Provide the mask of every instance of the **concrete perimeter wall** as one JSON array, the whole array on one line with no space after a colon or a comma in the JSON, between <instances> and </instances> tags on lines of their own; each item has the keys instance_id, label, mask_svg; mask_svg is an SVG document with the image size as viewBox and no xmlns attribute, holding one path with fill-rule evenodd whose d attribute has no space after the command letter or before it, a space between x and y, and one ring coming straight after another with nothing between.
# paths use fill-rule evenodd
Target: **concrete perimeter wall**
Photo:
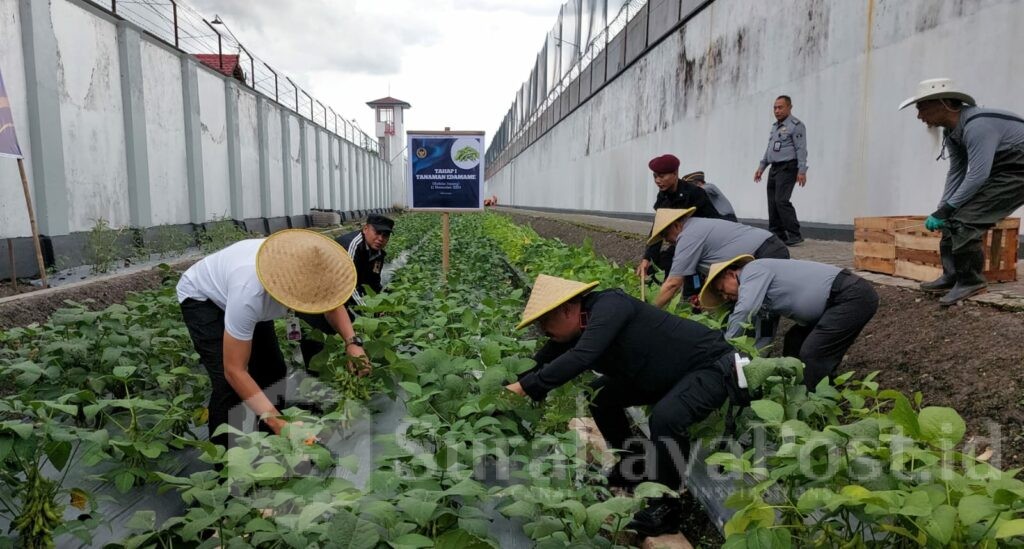
<instances>
[{"instance_id":1,"label":"concrete perimeter wall","mask_svg":"<svg viewBox=\"0 0 1024 549\"><path fill-rule=\"evenodd\" d=\"M740 218L767 219L764 183L755 184L752 177L767 143L773 99L782 93L793 97L793 114L807 125L809 156L808 185L795 191L793 200L802 221L849 226L857 216L931 213L941 194L948 162L938 161L941 133L918 122L914 108L897 112L898 103L913 93L919 80L936 77L952 77L982 105L1024 112L1024 58L1024 2L1017 0L778 0L714 0L599 89L598 68L583 71L584 82L568 86L583 91L549 123L509 148L514 157L488 179L489 190L505 205L614 212L650 213L656 190L646 166L650 157L670 152L681 158L683 172L701 169L730 198Z\"/></svg>"},{"instance_id":2,"label":"concrete perimeter wall","mask_svg":"<svg viewBox=\"0 0 1024 549\"><path fill-rule=\"evenodd\" d=\"M368 178L373 172L352 170L351 162L379 168L386 161L238 82L206 67L193 57L84 0L4 0L0 2L0 64L25 162L48 263L59 257L66 266L81 258L83 235L101 219L113 227L145 228L173 224L187 231L215 219L230 218L260 232L291 226L306 226L310 208L342 210L358 215L390 205L390 181ZM0 277L9 273L5 238L14 239L18 276L36 275L30 227L16 161L0 158Z\"/></svg>"}]
</instances>

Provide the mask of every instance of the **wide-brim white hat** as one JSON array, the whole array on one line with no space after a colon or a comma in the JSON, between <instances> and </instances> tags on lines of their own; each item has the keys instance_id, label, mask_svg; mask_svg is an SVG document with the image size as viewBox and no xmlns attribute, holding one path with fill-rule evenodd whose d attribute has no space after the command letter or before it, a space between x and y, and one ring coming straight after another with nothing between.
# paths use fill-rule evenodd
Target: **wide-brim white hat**
<instances>
[{"instance_id":1,"label":"wide-brim white hat","mask_svg":"<svg viewBox=\"0 0 1024 549\"><path fill-rule=\"evenodd\" d=\"M332 239L324 235L304 229L289 229L274 233L261 244L256 256L256 269L259 280L271 297L289 309L304 313L317 314L333 310L344 305L354 291L357 280L357 274L353 261L345 249Z\"/></svg>"},{"instance_id":2,"label":"wide-brim white hat","mask_svg":"<svg viewBox=\"0 0 1024 549\"><path fill-rule=\"evenodd\" d=\"M976 101L968 94L958 90L952 79L946 78L925 79L919 83L916 94L902 102L899 107L900 110L924 100L943 99L957 99L967 104L972 106L976 105Z\"/></svg>"}]
</instances>

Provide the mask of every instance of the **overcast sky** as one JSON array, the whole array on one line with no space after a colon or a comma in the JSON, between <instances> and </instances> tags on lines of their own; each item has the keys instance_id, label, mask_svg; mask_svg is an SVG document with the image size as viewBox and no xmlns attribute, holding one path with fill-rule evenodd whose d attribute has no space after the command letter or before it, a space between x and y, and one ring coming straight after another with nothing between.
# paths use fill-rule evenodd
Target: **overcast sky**
<instances>
[{"instance_id":1,"label":"overcast sky","mask_svg":"<svg viewBox=\"0 0 1024 549\"><path fill-rule=\"evenodd\" d=\"M272 2L264 0L190 0L209 21L218 13L247 49L293 79L315 97L347 119L355 118L366 133L374 134L373 111L364 103L390 94L413 105L406 115L406 130L456 129L485 131L489 141L521 85L527 79L547 33L555 23L562 0L317 0Z\"/></svg>"}]
</instances>

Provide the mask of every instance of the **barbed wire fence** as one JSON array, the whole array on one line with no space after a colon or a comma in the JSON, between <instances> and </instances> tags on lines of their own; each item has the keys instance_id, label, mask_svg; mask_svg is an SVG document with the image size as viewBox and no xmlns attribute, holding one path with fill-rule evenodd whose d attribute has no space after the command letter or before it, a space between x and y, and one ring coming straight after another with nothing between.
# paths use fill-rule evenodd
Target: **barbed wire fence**
<instances>
[{"instance_id":1,"label":"barbed wire fence","mask_svg":"<svg viewBox=\"0 0 1024 549\"><path fill-rule=\"evenodd\" d=\"M298 115L364 149L379 154L379 140L361 130L355 122L346 119L304 90L282 72L275 69L238 41L229 28L219 17L210 22L190 5L180 0L88 0L93 4L142 28L146 33L179 50L196 56L204 64L235 78L256 92L293 111Z\"/></svg>"}]
</instances>

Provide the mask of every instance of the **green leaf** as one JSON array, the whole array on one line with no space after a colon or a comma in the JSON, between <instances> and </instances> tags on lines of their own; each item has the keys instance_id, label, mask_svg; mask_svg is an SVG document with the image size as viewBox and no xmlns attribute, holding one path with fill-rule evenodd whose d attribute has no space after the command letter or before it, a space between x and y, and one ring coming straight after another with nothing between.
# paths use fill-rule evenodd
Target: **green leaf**
<instances>
[{"instance_id":1,"label":"green leaf","mask_svg":"<svg viewBox=\"0 0 1024 549\"><path fill-rule=\"evenodd\" d=\"M925 525L924 530L933 538L939 542L943 546L948 545L952 537L956 527L957 515L956 509L948 505L941 505L935 508Z\"/></svg>"},{"instance_id":2,"label":"green leaf","mask_svg":"<svg viewBox=\"0 0 1024 549\"><path fill-rule=\"evenodd\" d=\"M898 513L908 516L916 516L920 517L927 516L932 513L933 507L927 492L922 490L918 490L909 494L905 500L903 506Z\"/></svg>"},{"instance_id":3,"label":"green leaf","mask_svg":"<svg viewBox=\"0 0 1024 549\"><path fill-rule=\"evenodd\" d=\"M922 409L919 415L921 434L924 439L942 448L951 448L961 441L966 431L965 422L953 408L932 406Z\"/></svg>"},{"instance_id":4,"label":"green leaf","mask_svg":"<svg viewBox=\"0 0 1024 549\"><path fill-rule=\"evenodd\" d=\"M770 400L759 400L751 402L750 406L757 416L769 424L777 424L782 423L785 418L785 413L782 405Z\"/></svg>"},{"instance_id":5,"label":"green leaf","mask_svg":"<svg viewBox=\"0 0 1024 549\"><path fill-rule=\"evenodd\" d=\"M498 510L505 516L511 518L527 518L532 519L537 514L537 506L533 503L521 500L513 503Z\"/></svg>"},{"instance_id":6,"label":"green leaf","mask_svg":"<svg viewBox=\"0 0 1024 549\"><path fill-rule=\"evenodd\" d=\"M400 536L396 539L388 542L392 547L399 548L408 548L412 549L428 547L433 547L434 543L430 539L418 534L411 533Z\"/></svg>"},{"instance_id":7,"label":"green leaf","mask_svg":"<svg viewBox=\"0 0 1024 549\"><path fill-rule=\"evenodd\" d=\"M45 452L52 465L58 470L64 470L72 450L72 443L65 441L60 442L50 442L45 447Z\"/></svg>"},{"instance_id":8,"label":"green leaf","mask_svg":"<svg viewBox=\"0 0 1024 549\"><path fill-rule=\"evenodd\" d=\"M150 531L155 528L156 514L154 510L144 510L140 511L136 511L125 525L125 527L131 530L144 531Z\"/></svg>"},{"instance_id":9,"label":"green leaf","mask_svg":"<svg viewBox=\"0 0 1024 549\"><path fill-rule=\"evenodd\" d=\"M328 527L327 532L331 546L341 549L372 549L377 546L380 538L377 529L371 522L360 519L346 509L339 509Z\"/></svg>"},{"instance_id":10,"label":"green leaf","mask_svg":"<svg viewBox=\"0 0 1024 549\"><path fill-rule=\"evenodd\" d=\"M970 526L990 517L993 518L1002 510L999 506L995 505L991 498L985 495L979 495L976 494L963 497L958 504L958 510L961 523L965 526Z\"/></svg>"},{"instance_id":11,"label":"green leaf","mask_svg":"<svg viewBox=\"0 0 1024 549\"><path fill-rule=\"evenodd\" d=\"M918 416L914 411L906 397L895 391L891 391L894 402L893 410L888 415L893 422L902 427L907 435L911 437L917 437L921 436ZM888 392L883 391L883 394Z\"/></svg>"},{"instance_id":12,"label":"green leaf","mask_svg":"<svg viewBox=\"0 0 1024 549\"><path fill-rule=\"evenodd\" d=\"M430 522L438 506L437 501L425 501L411 497L403 497L398 500L397 507L407 514L419 526L424 527Z\"/></svg>"},{"instance_id":13,"label":"green leaf","mask_svg":"<svg viewBox=\"0 0 1024 549\"><path fill-rule=\"evenodd\" d=\"M122 470L114 476L114 482L115 486L120 493L126 493L133 487L135 480L135 476L129 471Z\"/></svg>"},{"instance_id":14,"label":"green leaf","mask_svg":"<svg viewBox=\"0 0 1024 549\"><path fill-rule=\"evenodd\" d=\"M1021 536L1024 536L1024 519L1015 519L1011 520L1008 520L1000 524L996 532L995 537L997 539L1002 539Z\"/></svg>"},{"instance_id":15,"label":"green leaf","mask_svg":"<svg viewBox=\"0 0 1024 549\"><path fill-rule=\"evenodd\" d=\"M411 382L407 382L403 381L398 384L410 395L418 397L422 395L422 388L419 384Z\"/></svg>"},{"instance_id":16,"label":"green leaf","mask_svg":"<svg viewBox=\"0 0 1024 549\"><path fill-rule=\"evenodd\" d=\"M285 475L286 471L285 467L277 463L271 462L266 462L259 465L253 472L253 478L258 481L274 480L282 478Z\"/></svg>"},{"instance_id":17,"label":"green leaf","mask_svg":"<svg viewBox=\"0 0 1024 549\"><path fill-rule=\"evenodd\" d=\"M797 504L797 509L804 513L825 508L839 496L832 491L825 488L811 488L800 495Z\"/></svg>"},{"instance_id":18,"label":"green leaf","mask_svg":"<svg viewBox=\"0 0 1024 549\"><path fill-rule=\"evenodd\" d=\"M501 347L496 343L492 341L485 341L480 350L481 359L485 366L492 367L499 363L501 359Z\"/></svg>"},{"instance_id":19,"label":"green leaf","mask_svg":"<svg viewBox=\"0 0 1024 549\"><path fill-rule=\"evenodd\" d=\"M481 484L473 479L467 478L454 485L443 492L444 495L454 495L470 497L480 497L487 494L486 488Z\"/></svg>"},{"instance_id":20,"label":"green leaf","mask_svg":"<svg viewBox=\"0 0 1024 549\"><path fill-rule=\"evenodd\" d=\"M447 532L440 536L436 541L434 547L441 549L490 549L493 545L462 529L455 529Z\"/></svg>"},{"instance_id":21,"label":"green leaf","mask_svg":"<svg viewBox=\"0 0 1024 549\"><path fill-rule=\"evenodd\" d=\"M123 379L129 378L138 369L134 366L118 366L113 368L112 372L115 377Z\"/></svg>"},{"instance_id":22,"label":"green leaf","mask_svg":"<svg viewBox=\"0 0 1024 549\"><path fill-rule=\"evenodd\" d=\"M328 503L315 501L306 503L303 506L296 523L295 530L302 531L309 529L314 522L320 522L320 518L326 513L332 510L333 506Z\"/></svg>"}]
</instances>

